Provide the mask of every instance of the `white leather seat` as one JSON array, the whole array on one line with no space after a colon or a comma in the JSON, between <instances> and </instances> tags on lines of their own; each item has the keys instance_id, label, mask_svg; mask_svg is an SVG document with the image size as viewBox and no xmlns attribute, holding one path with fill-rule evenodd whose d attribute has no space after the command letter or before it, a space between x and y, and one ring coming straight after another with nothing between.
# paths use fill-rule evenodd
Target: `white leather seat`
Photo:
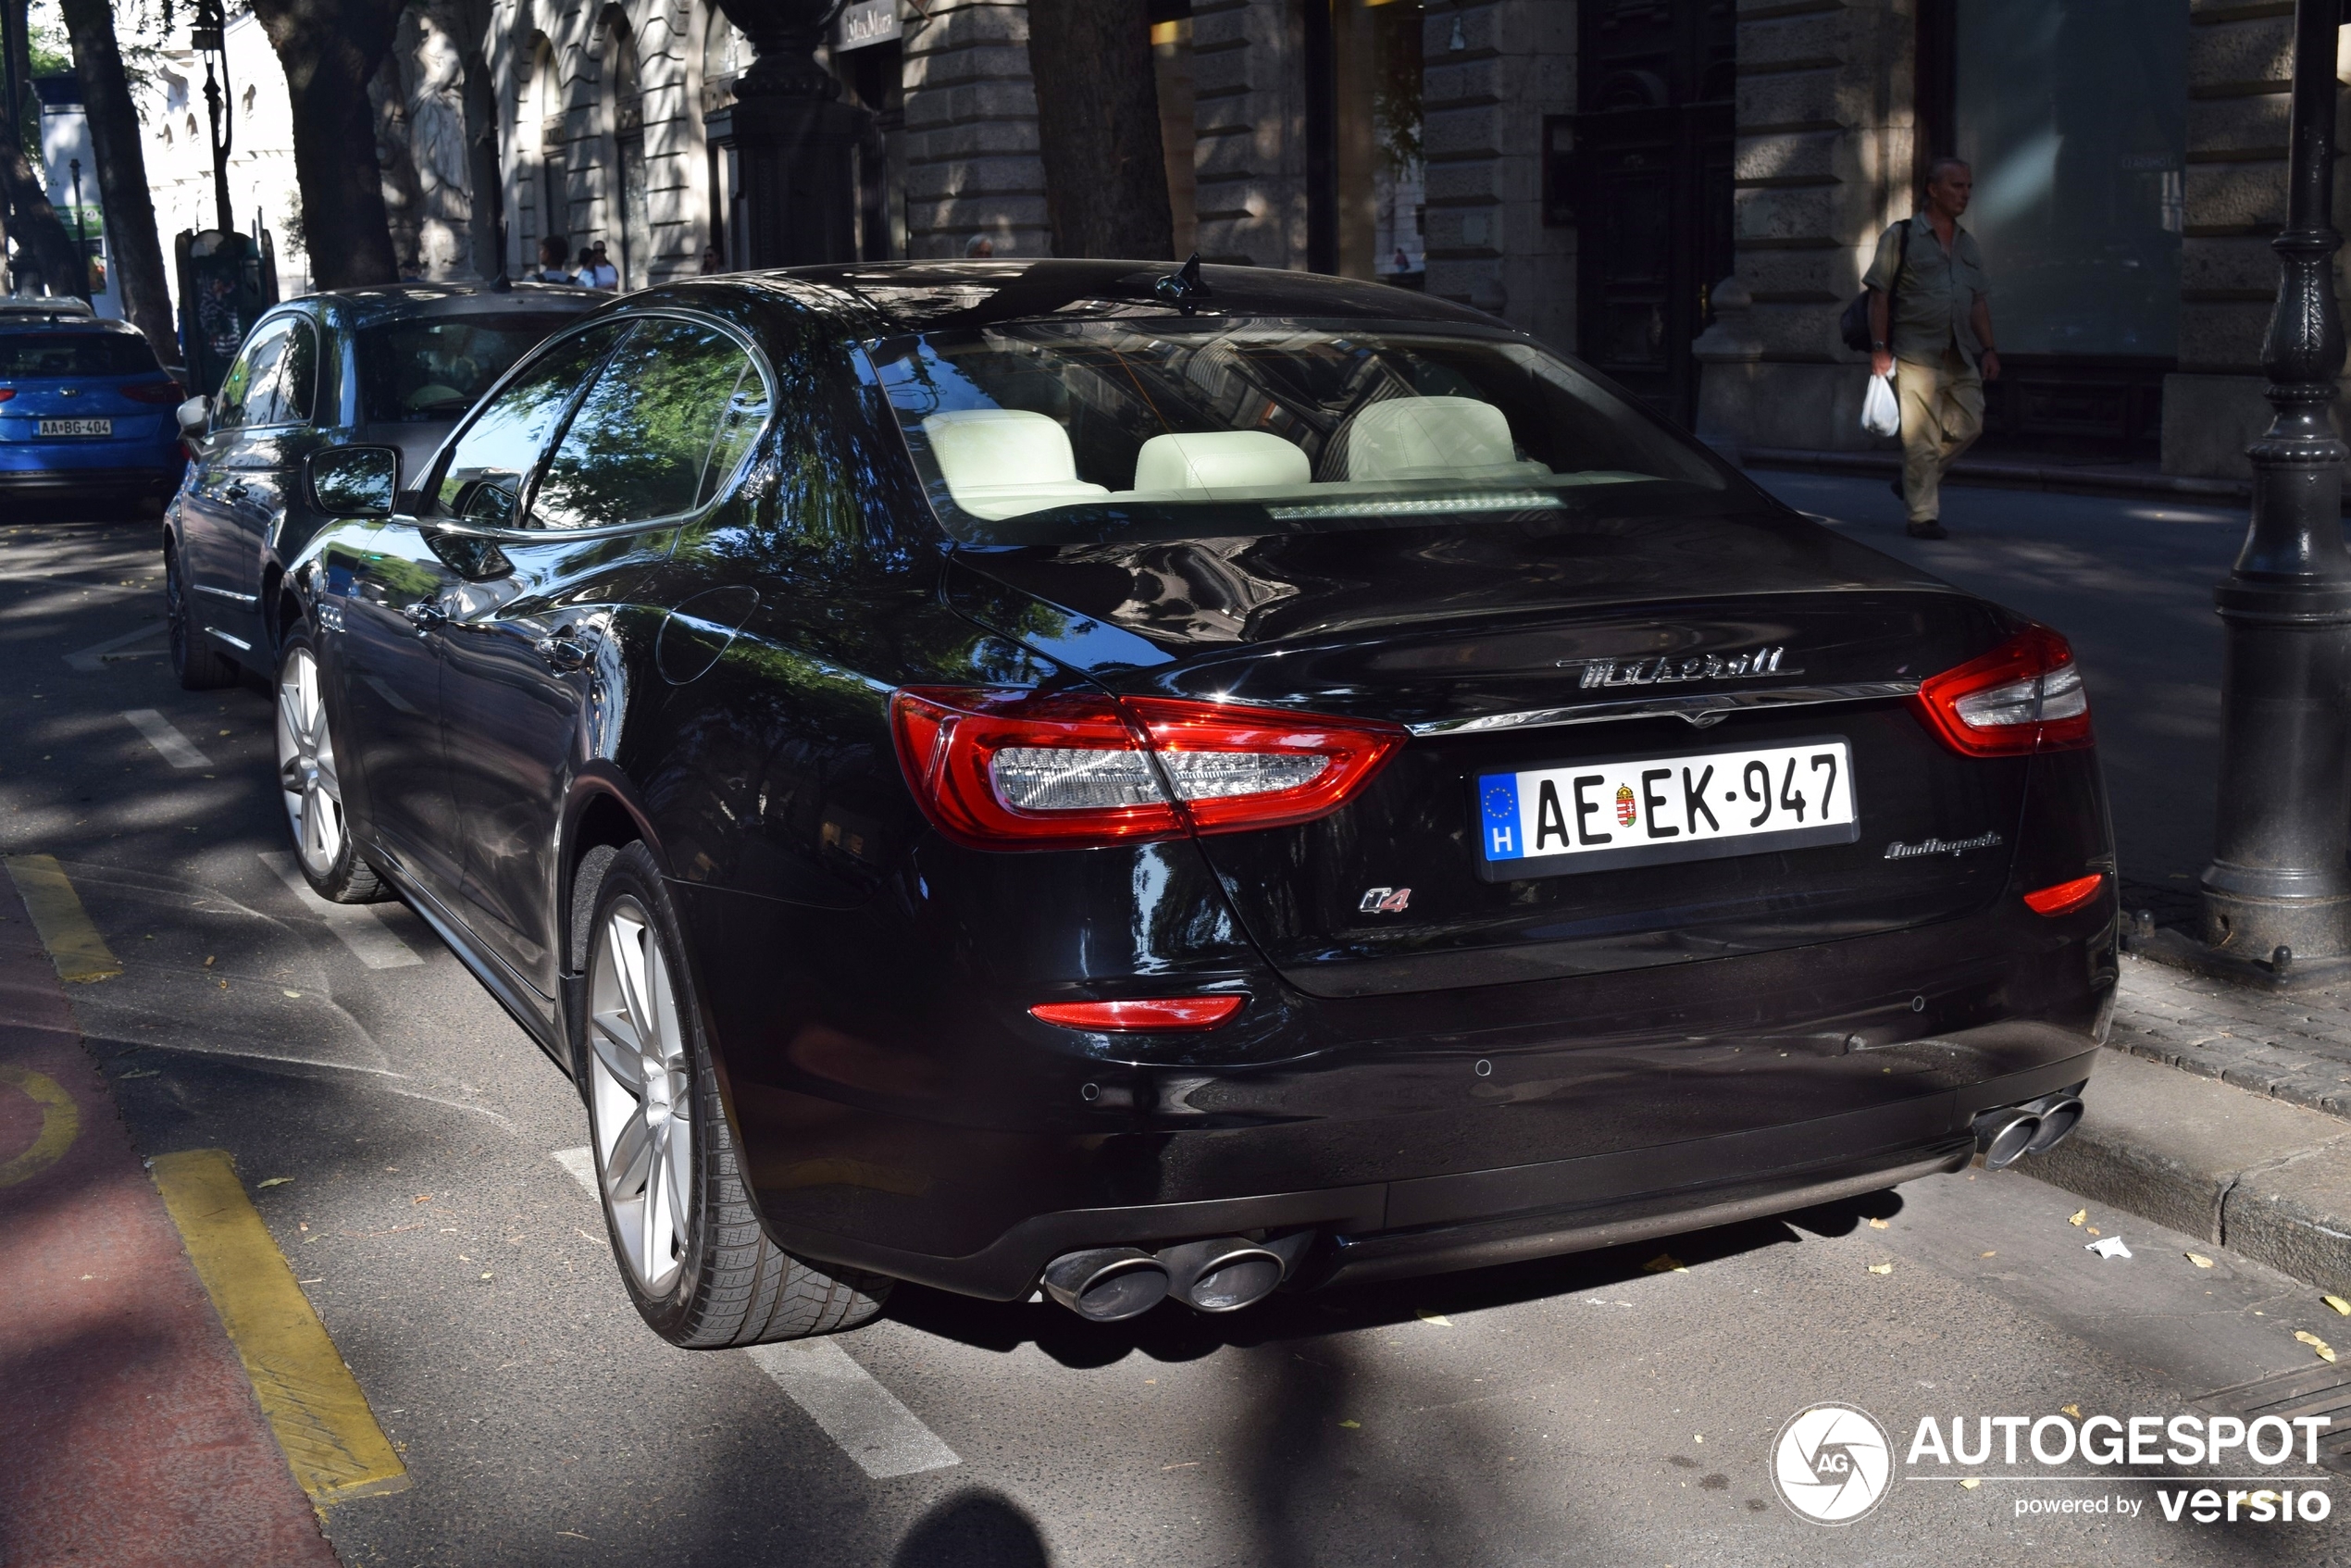
<instances>
[{"instance_id":1,"label":"white leather seat","mask_svg":"<svg viewBox=\"0 0 2351 1568\"><path fill-rule=\"evenodd\" d=\"M1136 492L1228 491L1303 487L1312 482L1311 462L1302 449L1279 436L1264 431L1220 431L1163 434L1147 441L1138 451L1134 483Z\"/></svg>"},{"instance_id":2,"label":"white leather seat","mask_svg":"<svg viewBox=\"0 0 2351 1568\"><path fill-rule=\"evenodd\" d=\"M1475 399L1456 396L1393 397L1366 405L1351 417L1342 432L1349 480L1395 480L1441 479L1524 479L1549 475L1546 466L1518 459L1507 418L1498 406Z\"/></svg>"},{"instance_id":3,"label":"white leather seat","mask_svg":"<svg viewBox=\"0 0 2351 1568\"><path fill-rule=\"evenodd\" d=\"M975 516L992 520L1106 495L1107 487L1076 479L1072 445L1065 429L1045 414L1012 409L982 409L933 414L921 423L934 458L958 506Z\"/></svg>"}]
</instances>

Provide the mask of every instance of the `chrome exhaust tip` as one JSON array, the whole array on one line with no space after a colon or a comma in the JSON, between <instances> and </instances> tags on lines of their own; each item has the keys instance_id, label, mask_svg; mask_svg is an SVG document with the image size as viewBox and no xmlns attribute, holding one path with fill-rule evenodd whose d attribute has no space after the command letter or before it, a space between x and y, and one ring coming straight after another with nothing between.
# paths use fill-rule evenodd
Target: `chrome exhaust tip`
<instances>
[{"instance_id":1,"label":"chrome exhaust tip","mask_svg":"<svg viewBox=\"0 0 2351 1568\"><path fill-rule=\"evenodd\" d=\"M1217 1313L1237 1311L1261 1300L1281 1284L1287 1265L1282 1255L1264 1245L1235 1237L1186 1243L1161 1251L1157 1259L1165 1268L1171 1292L1188 1305L1201 1313Z\"/></svg>"},{"instance_id":2,"label":"chrome exhaust tip","mask_svg":"<svg viewBox=\"0 0 2351 1568\"><path fill-rule=\"evenodd\" d=\"M2052 1098L2048 1105L2037 1107L2040 1126L2028 1146L2027 1153L2039 1154L2063 1141L2074 1129L2084 1112L2084 1103L2078 1097L2069 1094Z\"/></svg>"},{"instance_id":3,"label":"chrome exhaust tip","mask_svg":"<svg viewBox=\"0 0 2351 1568\"><path fill-rule=\"evenodd\" d=\"M2022 1108L2009 1107L1985 1113L1973 1123L1978 1145L1988 1169L2003 1169L2029 1151L2042 1126L2041 1118Z\"/></svg>"},{"instance_id":4,"label":"chrome exhaust tip","mask_svg":"<svg viewBox=\"0 0 2351 1568\"><path fill-rule=\"evenodd\" d=\"M1159 1304L1169 1294L1170 1274L1159 1259L1132 1246L1085 1250L1065 1254L1047 1265L1041 1283L1047 1294L1059 1304L1090 1322L1109 1323L1135 1317Z\"/></svg>"}]
</instances>

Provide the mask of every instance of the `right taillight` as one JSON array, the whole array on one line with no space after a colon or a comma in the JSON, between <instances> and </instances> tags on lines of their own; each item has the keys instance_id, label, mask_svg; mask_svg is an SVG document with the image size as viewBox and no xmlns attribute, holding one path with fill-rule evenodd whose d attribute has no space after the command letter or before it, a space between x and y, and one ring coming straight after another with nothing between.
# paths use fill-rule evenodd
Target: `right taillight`
<instances>
[{"instance_id":1,"label":"right taillight","mask_svg":"<svg viewBox=\"0 0 2351 1568\"><path fill-rule=\"evenodd\" d=\"M1922 720L1952 749L1969 756L2003 756L2086 747L2094 743L2087 698L2069 643L2055 630L2034 624L1982 656L1923 681L1914 702Z\"/></svg>"},{"instance_id":2,"label":"right taillight","mask_svg":"<svg viewBox=\"0 0 2351 1568\"><path fill-rule=\"evenodd\" d=\"M1312 820L1336 810L1366 784L1407 737L1399 727L1191 700L970 689L907 688L892 698L892 726L902 771L927 816L946 836L969 847L1004 850L1077 848L1202 833L1240 831Z\"/></svg>"}]
</instances>

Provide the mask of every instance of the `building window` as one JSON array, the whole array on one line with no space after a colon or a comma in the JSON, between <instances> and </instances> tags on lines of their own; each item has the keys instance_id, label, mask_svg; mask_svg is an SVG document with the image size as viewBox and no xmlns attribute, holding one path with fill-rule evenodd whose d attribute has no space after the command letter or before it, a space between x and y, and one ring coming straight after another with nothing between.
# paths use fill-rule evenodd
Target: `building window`
<instances>
[{"instance_id":1,"label":"building window","mask_svg":"<svg viewBox=\"0 0 2351 1568\"><path fill-rule=\"evenodd\" d=\"M2185 63L2188 9L2185 0L1972 0L1954 8L1952 150L1973 166L1974 197L1964 222L1976 235L1995 285L1994 312L1999 345L2013 354L2173 358L2177 351L2186 99Z\"/></svg>"}]
</instances>

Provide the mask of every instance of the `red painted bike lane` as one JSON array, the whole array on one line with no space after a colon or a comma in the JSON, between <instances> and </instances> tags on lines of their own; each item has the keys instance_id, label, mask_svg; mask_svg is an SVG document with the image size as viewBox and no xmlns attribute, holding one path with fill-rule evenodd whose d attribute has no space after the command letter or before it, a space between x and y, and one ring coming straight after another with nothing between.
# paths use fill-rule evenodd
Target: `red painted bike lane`
<instances>
[{"instance_id":1,"label":"red painted bike lane","mask_svg":"<svg viewBox=\"0 0 2351 1568\"><path fill-rule=\"evenodd\" d=\"M0 1562L10 1567L274 1568L338 1562L259 1408L247 1377L76 1028L68 998L9 877L0 874Z\"/></svg>"}]
</instances>

